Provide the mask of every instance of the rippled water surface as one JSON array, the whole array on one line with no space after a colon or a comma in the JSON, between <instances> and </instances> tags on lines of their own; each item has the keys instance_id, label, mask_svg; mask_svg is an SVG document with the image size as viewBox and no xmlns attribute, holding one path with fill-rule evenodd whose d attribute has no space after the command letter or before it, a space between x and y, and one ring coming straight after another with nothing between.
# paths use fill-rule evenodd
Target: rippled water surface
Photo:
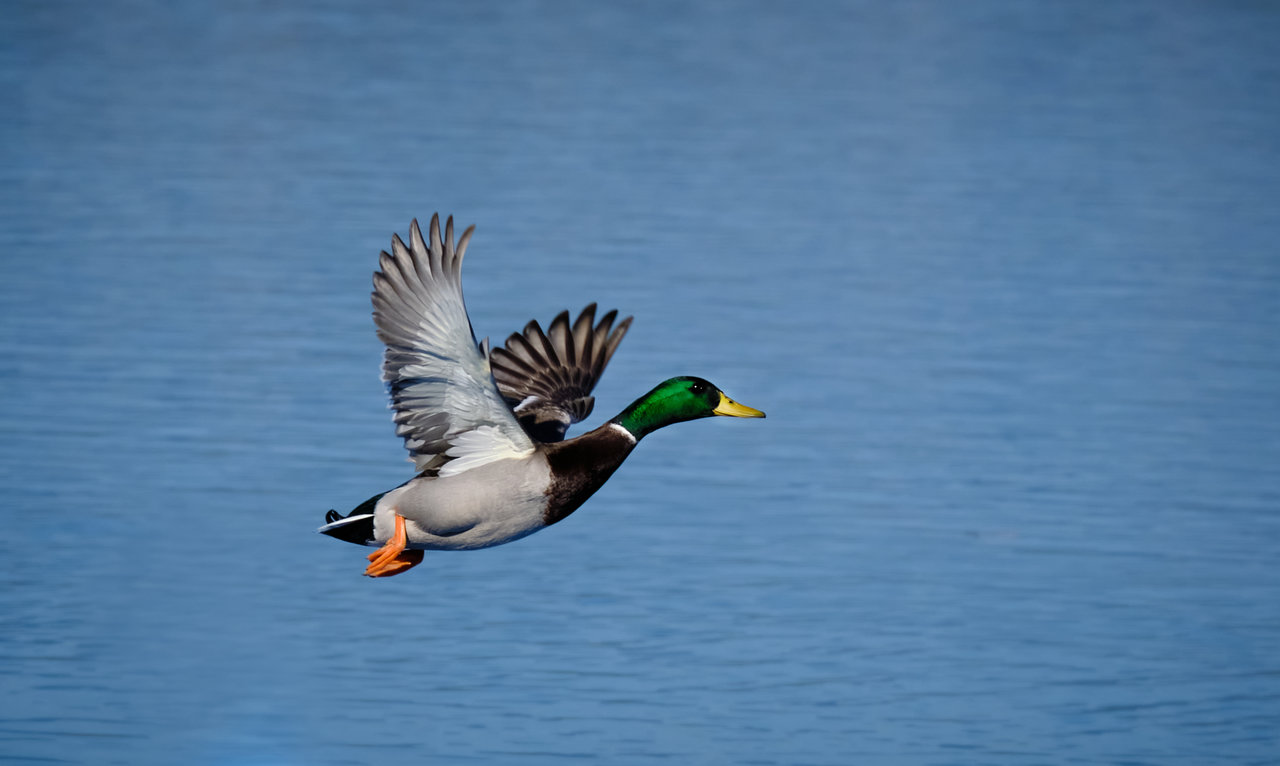
<instances>
[{"instance_id":1,"label":"rippled water surface","mask_svg":"<svg viewBox=\"0 0 1280 766\"><path fill-rule=\"evenodd\" d=\"M117 764L600 763L798 764L1265 763L1280 751L1280 216L1280 11L1265 3L642 4L513 3L393 6L11 2L0 20L0 519L0 762ZM363 579L363 550L312 533L329 507L345 510L410 476L385 408L368 300L369 276L392 233L438 210L478 225L464 276L475 331L494 338L594 300L637 318L598 390L592 427L670 374L702 374L769 418L688 423L655 433L591 502L564 523L516 544L476 553L437 553L402 578Z\"/></svg>"}]
</instances>

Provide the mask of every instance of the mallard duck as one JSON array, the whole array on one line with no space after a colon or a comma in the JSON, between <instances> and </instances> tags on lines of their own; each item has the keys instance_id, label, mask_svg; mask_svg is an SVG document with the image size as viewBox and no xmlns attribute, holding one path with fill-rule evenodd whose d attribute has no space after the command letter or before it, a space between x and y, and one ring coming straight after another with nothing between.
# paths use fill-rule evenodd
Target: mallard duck
<instances>
[{"instance_id":1,"label":"mallard duck","mask_svg":"<svg viewBox=\"0 0 1280 766\"><path fill-rule=\"evenodd\" d=\"M452 216L441 236L438 214L431 219L428 245L414 219L408 245L393 234L391 253L382 252L372 295L377 336L386 344L382 373L389 390L397 436L402 437L418 475L398 487L370 498L344 517L331 509L320 532L353 543L377 547L364 573L372 578L399 574L423 561L423 550L459 550L487 548L517 540L566 518L600 488L648 433L675 423L715 415L761 419L765 413L735 402L706 380L682 375L662 382L599 428L566 440L566 429L590 415L595 402L590 393L631 324L631 316L615 324L616 310L596 320L596 304L588 305L572 323L563 311L544 332L536 320L508 338L503 348L490 348L487 338L478 345L463 301L460 266L475 227L469 227L454 245Z\"/></svg>"}]
</instances>

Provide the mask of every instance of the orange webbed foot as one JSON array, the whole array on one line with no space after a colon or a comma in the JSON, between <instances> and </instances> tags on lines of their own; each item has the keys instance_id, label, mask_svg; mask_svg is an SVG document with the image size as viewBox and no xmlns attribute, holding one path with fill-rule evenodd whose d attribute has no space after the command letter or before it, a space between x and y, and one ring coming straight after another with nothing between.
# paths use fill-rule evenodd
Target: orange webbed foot
<instances>
[{"instance_id":1,"label":"orange webbed foot","mask_svg":"<svg viewBox=\"0 0 1280 766\"><path fill-rule=\"evenodd\" d=\"M372 577L386 577L404 572L423 561L423 550L406 550L407 540L404 517L395 514L395 529L392 537L384 546L368 556L370 563L363 574Z\"/></svg>"},{"instance_id":2,"label":"orange webbed foot","mask_svg":"<svg viewBox=\"0 0 1280 766\"><path fill-rule=\"evenodd\" d=\"M387 577L402 573L422 562L424 558L424 552L420 550L406 550L395 557L379 565L376 569L372 564L366 569L365 574L371 577Z\"/></svg>"}]
</instances>

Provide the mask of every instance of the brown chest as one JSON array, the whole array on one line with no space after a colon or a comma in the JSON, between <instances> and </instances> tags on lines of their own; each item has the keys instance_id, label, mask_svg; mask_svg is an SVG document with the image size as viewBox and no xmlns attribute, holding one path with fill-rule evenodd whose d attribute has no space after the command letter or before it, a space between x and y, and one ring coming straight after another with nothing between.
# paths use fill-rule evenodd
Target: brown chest
<instances>
[{"instance_id":1,"label":"brown chest","mask_svg":"<svg viewBox=\"0 0 1280 766\"><path fill-rule=\"evenodd\" d=\"M551 480L546 493L548 499L544 519L547 526L560 521L578 508L603 485L634 448L635 442L626 433L607 425L576 438L551 445L546 456L551 472Z\"/></svg>"}]
</instances>

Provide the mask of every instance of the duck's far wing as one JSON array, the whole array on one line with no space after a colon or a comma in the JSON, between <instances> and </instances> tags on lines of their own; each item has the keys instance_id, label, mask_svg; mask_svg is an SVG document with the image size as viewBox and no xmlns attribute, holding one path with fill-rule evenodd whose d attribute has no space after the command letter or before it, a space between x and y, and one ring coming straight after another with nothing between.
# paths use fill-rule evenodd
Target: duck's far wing
<instances>
[{"instance_id":1,"label":"duck's far wing","mask_svg":"<svg viewBox=\"0 0 1280 766\"><path fill-rule=\"evenodd\" d=\"M409 247L393 234L392 253L381 252L380 270L374 273L373 314L379 338L386 344L382 372L389 389L397 435L402 436L417 470L440 476L455 474L499 459L528 455L535 447L496 388L489 364L487 343L478 347L465 307L461 285L460 265L474 227L467 228L454 248L452 217L447 220L445 233L442 239L437 215L433 216L429 232L430 246L424 241L416 219L411 226Z\"/></svg>"},{"instance_id":2,"label":"duck's far wing","mask_svg":"<svg viewBox=\"0 0 1280 766\"><path fill-rule=\"evenodd\" d=\"M597 323L595 319L596 303L585 308L571 325L567 310L556 316L545 333L536 321L531 321L521 333L512 334L502 348L493 348L490 357L494 378L502 395L513 409L520 424L536 442L561 442L570 424L586 419L594 407L594 398L590 394L607 364L629 328L632 318L628 317L614 325L618 312L610 311Z\"/></svg>"}]
</instances>

